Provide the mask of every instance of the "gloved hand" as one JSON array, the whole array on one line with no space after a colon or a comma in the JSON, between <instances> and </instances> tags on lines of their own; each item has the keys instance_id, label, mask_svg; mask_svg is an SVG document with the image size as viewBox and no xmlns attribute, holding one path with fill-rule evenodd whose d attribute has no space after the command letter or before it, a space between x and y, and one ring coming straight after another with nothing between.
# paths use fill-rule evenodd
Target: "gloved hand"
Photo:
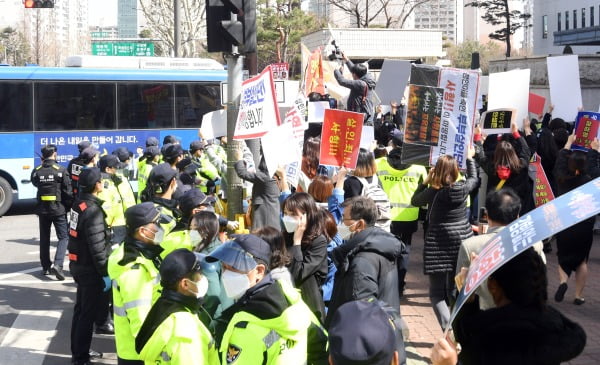
<instances>
[{"instance_id":1,"label":"gloved hand","mask_svg":"<svg viewBox=\"0 0 600 365\"><path fill-rule=\"evenodd\" d=\"M105 276L101 279L103 279L104 285L103 291L106 292L110 290L112 285L111 281L109 276Z\"/></svg>"},{"instance_id":2,"label":"gloved hand","mask_svg":"<svg viewBox=\"0 0 600 365\"><path fill-rule=\"evenodd\" d=\"M226 228L230 230L235 230L239 228L239 222L235 221L228 221Z\"/></svg>"}]
</instances>

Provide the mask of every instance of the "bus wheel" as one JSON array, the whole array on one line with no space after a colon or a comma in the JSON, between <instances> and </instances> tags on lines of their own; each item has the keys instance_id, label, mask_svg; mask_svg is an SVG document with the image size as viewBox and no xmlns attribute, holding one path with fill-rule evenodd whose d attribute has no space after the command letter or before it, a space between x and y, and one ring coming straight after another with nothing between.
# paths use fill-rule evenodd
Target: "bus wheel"
<instances>
[{"instance_id":1,"label":"bus wheel","mask_svg":"<svg viewBox=\"0 0 600 365\"><path fill-rule=\"evenodd\" d=\"M4 178L0 177L0 216L3 216L8 210L11 207L13 199L13 191L11 185Z\"/></svg>"}]
</instances>

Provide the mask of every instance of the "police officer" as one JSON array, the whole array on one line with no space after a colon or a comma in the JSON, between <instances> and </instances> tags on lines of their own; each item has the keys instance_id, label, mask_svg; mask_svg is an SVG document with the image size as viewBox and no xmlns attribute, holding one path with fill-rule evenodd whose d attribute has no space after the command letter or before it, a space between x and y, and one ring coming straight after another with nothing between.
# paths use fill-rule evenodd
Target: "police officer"
<instances>
[{"instance_id":1,"label":"police officer","mask_svg":"<svg viewBox=\"0 0 600 365\"><path fill-rule=\"evenodd\" d=\"M57 147L50 144L41 148L43 163L34 169L31 176L31 180L34 186L38 188L36 212L39 219L40 243L40 259L43 275L48 275L52 272L58 280L64 280L63 265L68 241L66 209L70 208L72 200L70 180L66 170L56 162L57 152ZM58 241L53 266L50 258L50 237L51 225L54 225Z\"/></svg>"},{"instance_id":2,"label":"police officer","mask_svg":"<svg viewBox=\"0 0 600 365\"><path fill-rule=\"evenodd\" d=\"M159 278L160 254L163 249L159 246L164 237L164 231L160 224L161 215L159 209L149 201L131 207L124 213L127 225L127 236L124 243L111 253L108 262L108 272L113 284L114 321L116 346L119 365L143 364L135 348L135 337L152 305L158 298L160 291Z\"/></svg>"},{"instance_id":3,"label":"police officer","mask_svg":"<svg viewBox=\"0 0 600 365\"><path fill-rule=\"evenodd\" d=\"M207 261L220 261L222 266L221 282L227 296L236 300L234 304L223 312L217 323L217 341L221 343L219 351L222 355L222 364L287 364L291 365L307 363L307 337L314 315L302 300L299 292L294 289L287 280L274 280L269 271L271 252L269 244L254 235L237 235L234 239L221 245L207 257ZM228 326L223 333L223 325Z\"/></svg>"},{"instance_id":4,"label":"police officer","mask_svg":"<svg viewBox=\"0 0 600 365\"><path fill-rule=\"evenodd\" d=\"M158 163L160 159L160 149L156 146L150 146L146 148L143 156L140 160L138 170L138 203L142 202L141 201L141 192L145 189L149 175L152 170Z\"/></svg>"},{"instance_id":5,"label":"police officer","mask_svg":"<svg viewBox=\"0 0 600 365\"><path fill-rule=\"evenodd\" d=\"M198 140L191 142L189 151L192 156L192 162L197 166L197 173L200 180L200 184L199 188L205 193L211 194L214 193L216 182L220 179L219 172L215 166L210 161L208 157L204 152L206 146L205 142Z\"/></svg>"},{"instance_id":6,"label":"police officer","mask_svg":"<svg viewBox=\"0 0 600 365\"><path fill-rule=\"evenodd\" d=\"M109 291L111 284L107 273L108 245L108 238L104 213L101 207L102 201L97 197L103 188L100 170L96 168L87 168L82 170L79 176L79 183L80 195L73 204L70 215L68 248L69 252L70 270L77 285L76 303L74 308L71 331L72 365L90 364L90 346L92 338L94 323L100 309L100 299L103 291ZM96 356L101 357L101 353L93 352Z\"/></svg>"},{"instance_id":7,"label":"police officer","mask_svg":"<svg viewBox=\"0 0 600 365\"><path fill-rule=\"evenodd\" d=\"M78 147L79 155L70 160L67 169L68 174L70 178L71 182L73 196L77 196L78 192L78 181L80 172L84 168L85 164L82 159L81 153L85 149L91 146L91 142L85 140L78 143Z\"/></svg>"},{"instance_id":8,"label":"police officer","mask_svg":"<svg viewBox=\"0 0 600 365\"><path fill-rule=\"evenodd\" d=\"M115 174L119 165L119 161L117 157L113 155L105 155L100 158L99 162L99 166L102 176L103 189L99 194L99 198L103 201L102 205L106 218L106 223L111 232L111 236L110 241L111 245L116 245L122 242L125 238L126 233L125 224L125 217L122 203L122 199L116 185L122 179Z\"/></svg>"},{"instance_id":9,"label":"police officer","mask_svg":"<svg viewBox=\"0 0 600 365\"><path fill-rule=\"evenodd\" d=\"M118 147L112 154L118 157L120 163L119 164L116 171L116 175L120 178L115 184L121 197L122 207L123 211L136 204L136 201L132 186L129 181L132 176L132 172L129 168L133 154L133 153L128 150L124 147Z\"/></svg>"},{"instance_id":10,"label":"police officer","mask_svg":"<svg viewBox=\"0 0 600 365\"><path fill-rule=\"evenodd\" d=\"M168 163L161 163L152 169L147 182L147 186L141 194L141 200L151 202L161 209L161 213L171 218L168 222L162 224L166 234L170 233L175 227L178 221L181 216L181 212L178 208L178 201L172 197L177 188L177 171L171 168Z\"/></svg>"},{"instance_id":11,"label":"police officer","mask_svg":"<svg viewBox=\"0 0 600 365\"><path fill-rule=\"evenodd\" d=\"M156 147L160 154L160 149L158 149L159 142L157 138L155 137L148 137L145 143L146 149L145 151L147 151L149 147ZM145 154L141 156L140 156L137 162L137 167L138 171L141 171L146 162L146 156ZM138 191L142 191L144 189L138 189ZM139 177L139 172L138 175Z\"/></svg>"},{"instance_id":12,"label":"police officer","mask_svg":"<svg viewBox=\"0 0 600 365\"><path fill-rule=\"evenodd\" d=\"M209 331L199 318L201 309L199 300L205 296L208 290L209 283L202 271L200 259L197 255L186 249L179 249L170 253L161 264L160 271L161 282L163 289L160 297L150 311L136 338L136 350L140 353L140 357L148 364L220 364L214 340Z\"/></svg>"}]
</instances>

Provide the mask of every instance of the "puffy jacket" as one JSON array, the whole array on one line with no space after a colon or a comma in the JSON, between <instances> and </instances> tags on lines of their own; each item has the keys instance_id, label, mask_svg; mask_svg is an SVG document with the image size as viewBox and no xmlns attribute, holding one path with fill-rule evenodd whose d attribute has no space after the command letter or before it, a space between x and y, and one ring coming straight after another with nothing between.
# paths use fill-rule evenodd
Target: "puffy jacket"
<instances>
[{"instance_id":1,"label":"puffy jacket","mask_svg":"<svg viewBox=\"0 0 600 365\"><path fill-rule=\"evenodd\" d=\"M66 208L70 208L73 200L71 183L66 169L58 164L52 159L46 159L37 167L33 171L30 179L33 185L38 188L37 195L37 199L36 214L40 215L57 216L66 214Z\"/></svg>"},{"instance_id":2,"label":"puffy jacket","mask_svg":"<svg viewBox=\"0 0 600 365\"><path fill-rule=\"evenodd\" d=\"M189 297L170 290L165 290L149 312L136 339L136 349L140 354L140 358L148 365L189 365L194 364L219 365L219 358L214 341L210 332L199 319L199 308L198 300L194 297Z\"/></svg>"},{"instance_id":3,"label":"puffy jacket","mask_svg":"<svg viewBox=\"0 0 600 365\"><path fill-rule=\"evenodd\" d=\"M158 255L161 251L159 246L148 245L128 237L109 257L108 266L108 272L112 282L116 350L119 358L130 360L140 360L139 356L135 349L135 338L152 305L159 298L161 288L160 284L159 263Z\"/></svg>"},{"instance_id":4,"label":"puffy jacket","mask_svg":"<svg viewBox=\"0 0 600 365\"><path fill-rule=\"evenodd\" d=\"M121 199L122 205L122 209L124 212L128 208L136 204L135 193L134 195L133 189L130 183L128 178L123 174L123 170L117 170L116 176L119 178L115 180L115 184L119 193Z\"/></svg>"},{"instance_id":5,"label":"puffy jacket","mask_svg":"<svg viewBox=\"0 0 600 365\"><path fill-rule=\"evenodd\" d=\"M195 247L190 238L189 230L177 230L169 233L160 244L163 249L160 255L163 259L164 258L173 251L180 248L185 248L193 252L194 247Z\"/></svg>"},{"instance_id":6,"label":"puffy jacket","mask_svg":"<svg viewBox=\"0 0 600 365\"><path fill-rule=\"evenodd\" d=\"M147 184L148 178L154 166L157 164L153 162L144 162L147 160L139 161L138 168L138 198L136 202L141 203L141 192L146 188Z\"/></svg>"},{"instance_id":7,"label":"puffy jacket","mask_svg":"<svg viewBox=\"0 0 600 365\"><path fill-rule=\"evenodd\" d=\"M102 173L103 190L99 192L98 197L103 201L102 208L104 210L106 217L105 219L108 227L112 227L125 226L125 221L124 210L123 210L121 197L113 179L113 175Z\"/></svg>"},{"instance_id":8,"label":"puffy jacket","mask_svg":"<svg viewBox=\"0 0 600 365\"><path fill-rule=\"evenodd\" d=\"M476 167L473 159L467 159L467 178L456 182L450 186L437 189L420 184L414 194L411 201L412 205L422 207L429 204L428 215L429 224L425 236L425 241L423 253L424 267L424 273L429 274L447 272L455 272L458 253L462 241L472 236L472 229L467 217L467 200L471 191L475 189L478 183Z\"/></svg>"},{"instance_id":9,"label":"puffy jacket","mask_svg":"<svg viewBox=\"0 0 600 365\"><path fill-rule=\"evenodd\" d=\"M372 121L374 114L374 107L371 99L371 95L375 88L376 84L375 80L367 73L359 79L355 80L346 79L338 69L334 69L334 76L340 86L350 89L350 93L347 100L347 110L367 114L365 121ZM351 71L354 65L349 59L346 63L347 66Z\"/></svg>"},{"instance_id":10,"label":"puffy jacket","mask_svg":"<svg viewBox=\"0 0 600 365\"><path fill-rule=\"evenodd\" d=\"M402 243L392 234L376 227L370 227L355 234L348 240L332 251L332 257L337 269L334 282L333 292L328 309L326 325L329 324L336 310L346 302L362 299L374 298L385 302L394 308L399 308L400 304L399 300L397 262L401 256L402 248Z\"/></svg>"},{"instance_id":11,"label":"puffy jacket","mask_svg":"<svg viewBox=\"0 0 600 365\"><path fill-rule=\"evenodd\" d=\"M107 275L108 245L108 236L104 213L101 207L102 201L97 197L89 193L83 193L80 198L76 199L70 212L69 237L68 247L71 273L77 280L85 280L88 278L93 281L101 280L102 277Z\"/></svg>"}]
</instances>

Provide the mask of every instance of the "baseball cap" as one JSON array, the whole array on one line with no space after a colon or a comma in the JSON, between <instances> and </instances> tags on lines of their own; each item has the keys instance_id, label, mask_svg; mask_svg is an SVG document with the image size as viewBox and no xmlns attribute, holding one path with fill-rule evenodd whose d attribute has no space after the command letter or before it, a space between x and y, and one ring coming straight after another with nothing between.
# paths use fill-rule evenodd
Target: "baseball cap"
<instances>
[{"instance_id":1,"label":"baseball cap","mask_svg":"<svg viewBox=\"0 0 600 365\"><path fill-rule=\"evenodd\" d=\"M197 169L196 163L195 165L190 158L184 158L176 164L177 169L181 172L185 172L191 174L195 174L195 173Z\"/></svg>"},{"instance_id":2,"label":"baseball cap","mask_svg":"<svg viewBox=\"0 0 600 365\"><path fill-rule=\"evenodd\" d=\"M176 136L170 135L168 135L163 138L163 145L170 144L178 144L179 142L179 141Z\"/></svg>"},{"instance_id":3,"label":"baseball cap","mask_svg":"<svg viewBox=\"0 0 600 365\"><path fill-rule=\"evenodd\" d=\"M100 164L98 164L101 171L101 172L105 172L106 167L114 168L118 168L116 167L120 166L120 162L116 155L105 155L100 158L99 163Z\"/></svg>"},{"instance_id":4,"label":"baseball cap","mask_svg":"<svg viewBox=\"0 0 600 365\"><path fill-rule=\"evenodd\" d=\"M158 222L161 215L160 211L156 207L152 202L145 202L140 204L134 205L129 208L124 212L127 229L131 232L137 228L153 222Z\"/></svg>"},{"instance_id":5,"label":"baseball cap","mask_svg":"<svg viewBox=\"0 0 600 365\"><path fill-rule=\"evenodd\" d=\"M84 141L79 142L77 146L80 153L85 149L91 146L91 142L86 140L82 140Z\"/></svg>"},{"instance_id":6,"label":"baseball cap","mask_svg":"<svg viewBox=\"0 0 600 365\"><path fill-rule=\"evenodd\" d=\"M101 173L99 168L95 167L85 168L80 173L78 182L80 190L84 192L91 192L94 186L97 182L101 181Z\"/></svg>"},{"instance_id":7,"label":"baseball cap","mask_svg":"<svg viewBox=\"0 0 600 365\"><path fill-rule=\"evenodd\" d=\"M189 149L191 153L192 153L198 150L203 150L206 146L206 142L198 140L191 141Z\"/></svg>"},{"instance_id":8,"label":"baseball cap","mask_svg":"<svg viewBox=\"0 0 600 365\"><path fill-rule=\"evenodd\" d=\"M242 235L234 235L233 240L226 242L213 251L206 259L209 262L220 261L241 272L247 273L257 266L257 261L254 259L259 259L268 266L271 259L271 250L268 243L255 235L247 234Z\"/></svg>"},{"instance_id":9,"label":"baseball cap","mask_svg":"<svg viewBox=\"0 0 600 365\"><path fill-rule=\"evenodd\" d=\"M333 315L329 330L329 352L335 364L364 365L389 365L396 350L396 337L391 318L377 302L373 301L359 300L348 302L339 307Z\"/></svg>"},{"instance_id":10,"label":"baseball cap","mask_svg":"<svg viewBox=\"0 0 600 365\"><path fill-rule=\"evenodd\" d=\"M208 196L198 189L194 188L185 192L179 199L179 206L182 212L186 213L190 213L195 208L201 205L208 205L214 203L214 198Z\"/></svg>"},{"instance_id":11,"label":"baseball cap","mask_svg":"<svg viewBox=\"0 0 600 365\"><path fill-rule=\"evenodd\" d=\"M177 171L172 168L168 163L161 163L156 166L152 169L148 178L148 181L153 183L160 184L167 183L171 181L176 175Z\"/></svg>"},{"instance_id":12,"label":"baseball cap","mask_svg":"<svg viewBox=\"0 0 600 365\"><path fill-rule=\"evenodd\" d=\"M126 147L119 147L112 152L113 155L117 156L120 161L120 162L124 162L133 156L133 153L129 151Z\"/></svg>"},{"instance_id":13,"label":"baseball cap","mask_svg":"<svg viewBox=\"0 0 600 365\"><path fill-rule=\"evenodd\" d=\"M98 153L99 155L99 151L94 148L93 146L90 146L81 151L80 156L80 157L84 163L89 163Z\"/></svg>"},{"instance_id":14,"label":"baseball cap","mask_svg":"<svg viewBox=\"0 0 600 365\"><path fill-rule=\"evenodd\" d=\"M160 154L160 151L158 147L156 146L149 146L145 149L144 154L144 155L146 158L151 157L151 158Z\"/></svg>"},{"instance_id":15,"label":"baseball cap","mask_svg":"<svg viewBox=\"0 0 600 365\"><path fill-rule=\"evenodd\" d=\"M155 137L148 137L145 143L146 147L154 146L158 146L159 144L159 140Z\"/></svg>"},{"instance_id":16,"label":"baseball cap","mask_svg":"<svg viewBox=\"0 0 600 365\"><path fill-rule=\"evenodd\" d=\"M166 256L162 262L159 269L161 278L161 284L163 287L170 286L174 284L191 273L202 271L201 266L201 261L199 255L184 248L180 248L173 251Z\"/></svg>"},{"instance_id":17,"label":"baseball cap","mask_svg":"<svg viewBox=\"0 0 600 365\"><path fill-rule=\"evenodd\" d=\"M162 153L165 160L171 159L174 158L183 154L183 150L180 144L165 144L162 149Z\"/></svg>"}]
</instances>

